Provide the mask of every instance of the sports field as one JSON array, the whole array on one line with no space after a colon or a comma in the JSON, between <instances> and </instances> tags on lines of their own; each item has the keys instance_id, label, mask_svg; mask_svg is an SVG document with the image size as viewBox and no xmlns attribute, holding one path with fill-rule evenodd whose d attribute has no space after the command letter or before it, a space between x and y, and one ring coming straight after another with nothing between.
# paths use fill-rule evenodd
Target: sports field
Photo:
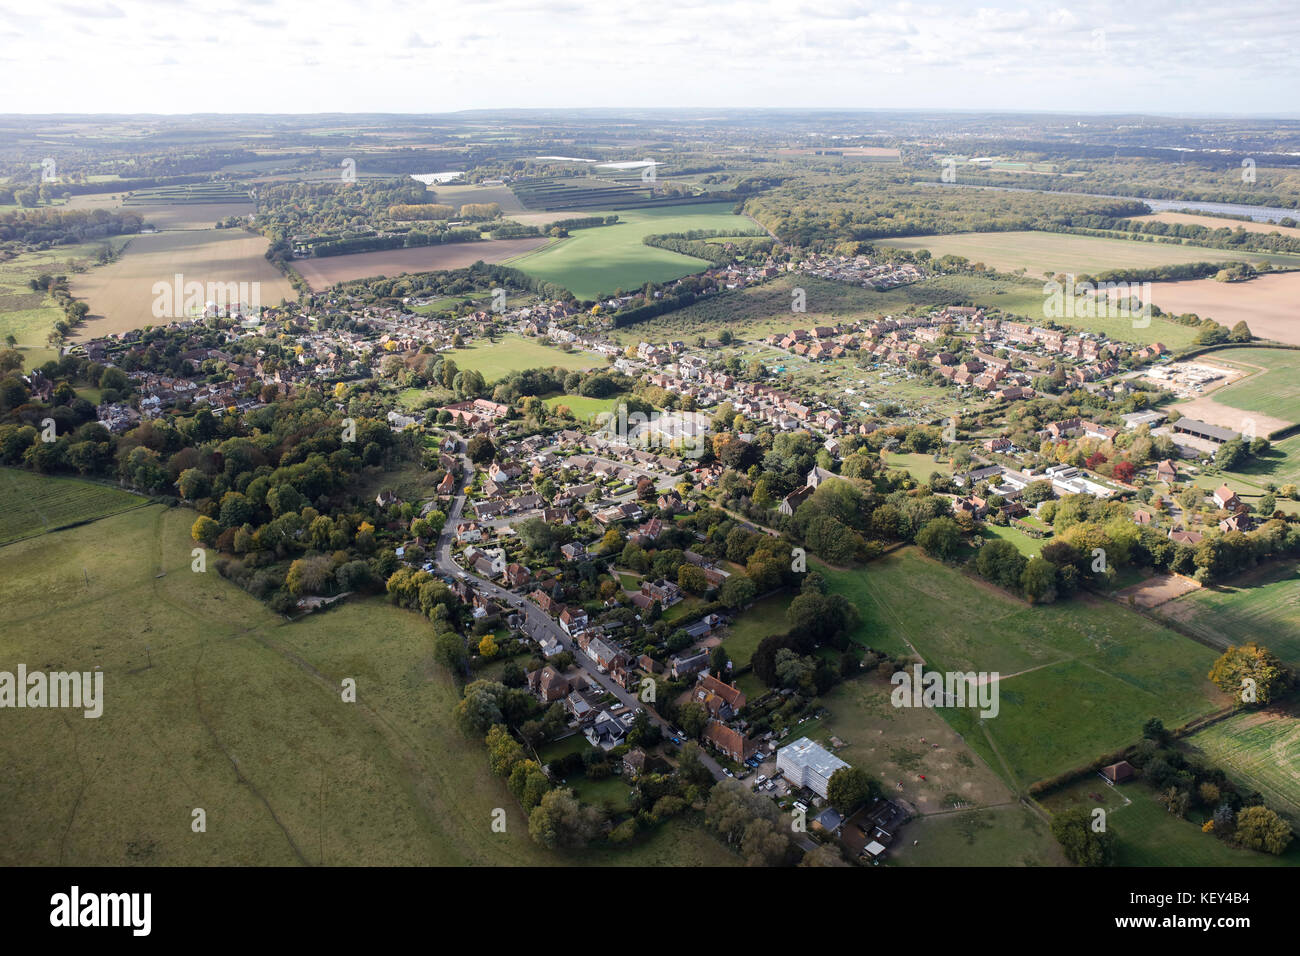
<instances>
[{"instance_id":1,"label":"sports field","mask_svg":"<svg viewBox=\"0 0 1300 956\"><path fill-rule=\"evenodd\" d=\"M556 346L545 345L536 339L510 334L493 343L481 340L443 354L462 370L478 370L490 384L518 370L556 366L569 370L583 370L604 365L602 357L586 351L567 352Z\"/></svg>"},{"instance_id":2,"label":"sports field","mask_svg":"<svg viewBox=\"0 0 1300 956\"><path fill-rule=\"evenodd\" d=\"M349 603L289 625L209 568L203 575L191 570L190 510L152 506L0 549L1 658L44 670L103 670L103 715L95 720L63 710L11 710L0 743L0 762L6 769L0 804L0 865L431 865L554 865L558 864L723 865L735 861L722 845L696 828L674 823L627 851L597 850L575 857L547 853L530 840L522 813L501 780L490 774L482 742L463 737L450 719L458 688L433 661L428 621L376 599ZM357 703L343 703L340 687L344 677L357 681ZM506 809L507 832L492 833L492 811ZM191 830L195 808L206 811L206 833Z\"/></svg>"},{"instance_id":3,"label":"sports field","mask_svg":"<svg viewBox=\"0 0 1300 956\"><path fill-rule=\"evenodd\" d=\"M1045 272L1095 275L1113 269L1126 269L1199 262L1270 262L1288 268L1300 268L1300 256L1281 254L1253 253L1183 245L1033 231L962 233L936 236L916 236L882 240L880 244L907 250L928 249L934 256L957 255L1000 271L1011 272L1023 268L1030 277L1042 277Z\"/></svg>"},{"instance_id":4,"label":"sports field","mask_svg":"<svg viewBox=\"0 0 1300 956\"><path fill-rule=\"evenodd\" d=\"M1017 788L1082 764L1134 740L1142 723L1154 714L1172 727L1218 706L1218 694L1204 678L1215 656L1209 648L1153 623L1114 603L1083 597L1035 608L985 583L924 556L917 548L904 548L853 571L821 569L834 589L855 603L863 620L853 639L895 655L921 654L928 670L1000 673L1000 713L981 721L974 710L944 709L942 714L991 765Z\"/></svg>"},{"instance_id":5,"label":"sports field","mask_svg":"<svg viewBox=\"0 0 1300 956\"><path fill-rule=\"evenodd\" d=\"M569 238L548 246L511 264L532 276L563 286L582 299L594 299L622 290L635 291L649 281L663 282L704 270L709 265L706 261L645 245L641 240L648 235L703 230L758 231L758 227L748 219L731 214L733 203L711 203L690 206L643 210L620 210L618 224L574 231Z\"/></svg>"},{"instance_id":6,"label":"sports field","mask_svg":"<svg viewBox=\"0 0 1300 956\"><path fill-rule=\"evenodd\" d=\"M155 299L154 284L162 282L174 288L176 274L182 275L182 283L200 282L206 289L209 283L228 284L248 283L249 302L256 293L263 307L278 306L282 300L294 300L297 296L288 282L264 256L269 240L234 229L233 230L175 231L133 237L127 249L117 261L75 277L69 285L74 295L87 301L91 312L72 337L78 341L164 323L183 316L183 302L171 303L171 317L156 318L153 313Z\"/></svg>"},{"instance_id":7,"label":"sports field","mask_svg":"<svg viewBox=\"0 0 1300 956\"><path fill-rule=\"evenodd\" d=\"M44 476L12 468L0 468L0 545L120 512L148 503L146 498L104 485L75 479Z\"/></svg>"}]
</instances>

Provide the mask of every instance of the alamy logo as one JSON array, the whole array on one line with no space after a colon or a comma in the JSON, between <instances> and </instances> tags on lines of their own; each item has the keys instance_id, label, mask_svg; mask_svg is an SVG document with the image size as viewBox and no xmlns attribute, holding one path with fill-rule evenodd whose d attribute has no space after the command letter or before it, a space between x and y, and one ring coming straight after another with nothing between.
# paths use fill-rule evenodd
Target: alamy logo
<instances>
[{"instance_id":1,"label":"alamy logo","mask_svg":"<svg viewBox=\"0 0 1300 956\"><path fill-rule=\"evenodd\" d=\"M174 274L173 282L159 281L150 288L153 294L152 317L177 319L200 315L228 316L236 313L256 317L261 311L260 282L209 282L205 284L196 280L186 281L183 274Z\"/></svg>"},{"instance_id":2,"label":"alamy logo","mask_svg":"<svg viewBox=\"0 0 1300 956\"><path fill-rule=\"evenodd\" d=\"M980 707L980 718L995 718L1000 710L999 687L1000 672L923 672L922 664L914 664L911 673L902 669L891 676L894 689L891 693L891 703L895 708L917 707L951 707L955 708Z\"/></svg>"},{"instance_id":3,"label":"alamy logo","mask_svg":"<svg viewBox=\"0 0 1300 956\"><path fill-rule=\"evenodd\" d=\"M84 718L99 718L103 711L103 671L83 672L28 672L25 664L18 664L17 673L0 670L0 708L61 708L82 709Z\"/></svg>"},{"instance_id":4,"label":"alamy logo","mask_svg":"<svg viewBox=\"0 0 1300 956\"><path fill-rule=\"evenodd\" d=\"M73 885L68 893L56 893L51 898L50 925L56 927L130 927L136 937L148 936L151 931L151 893L82 893L77 885Z\"/></svg>"}]
</instances>

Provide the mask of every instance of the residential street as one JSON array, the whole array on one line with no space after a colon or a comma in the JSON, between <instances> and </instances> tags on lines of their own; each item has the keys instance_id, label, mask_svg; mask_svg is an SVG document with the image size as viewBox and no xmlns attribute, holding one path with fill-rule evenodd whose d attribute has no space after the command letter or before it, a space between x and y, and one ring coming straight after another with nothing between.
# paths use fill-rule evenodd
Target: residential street
<instances>
[{"instance_id":1,"label":"residential street","mask_svg":"<svg viewBox=\"0 0 1300 956\"><path fill-rule=\"evenodd\" d=\"M556 639L564 648L572 653L576 664L592 682L612 694L622 703L633 709L644 706L651 719L668 735L671 728L652 707L644 705L637 696L621 687L606 675L600 673L595 664L549 616L533 603L459 566L452 557L451 545L466 502L465 485L473 476L473 467L467 456L462 453L458 455L463 466L463 474L435 549L435 567L444 575L472 577L475 588L493 597L505 607L516 609L523 615L523 630L528 636L548 635ZM727 777L716 760L701 747L701 759L717 781Z\"/></svg>"}]
</instances>

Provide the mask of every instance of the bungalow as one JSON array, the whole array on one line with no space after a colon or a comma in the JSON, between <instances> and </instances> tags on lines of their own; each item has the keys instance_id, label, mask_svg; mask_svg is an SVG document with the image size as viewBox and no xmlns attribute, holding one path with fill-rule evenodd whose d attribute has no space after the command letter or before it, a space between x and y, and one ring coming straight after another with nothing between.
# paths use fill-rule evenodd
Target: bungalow
<instances>
[{"instance_id":1,"label":"bungalow","mask_svg":"<svg viewBox=\"0 0 1300 956\"><path fill-rule=\"evenodd\" d=\"M588 556L585 544L578 542L572 542L564 545L560 549L562 554L567 561L576 561L585 560Z\"/></svg>"},{"instance_id":2,"label":"bungalow","mask_svg":"<svg viewBox=\"0 0 1300 956\"><path fill-rule=\"evenodd\" d=\"M1194 547L1200 543L1203 538L1202 533L1179 530L1171 530L1168 535L1169 539L1173 541L1177 544L1182 544L1190 547Z\"/></svg>"}]
</instances>

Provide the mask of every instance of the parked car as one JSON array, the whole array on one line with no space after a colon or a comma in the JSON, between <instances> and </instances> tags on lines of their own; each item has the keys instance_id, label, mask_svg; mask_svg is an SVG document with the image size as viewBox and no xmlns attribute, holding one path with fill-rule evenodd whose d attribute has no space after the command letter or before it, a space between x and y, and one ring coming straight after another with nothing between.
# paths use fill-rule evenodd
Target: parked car
<instances>
[{"instance_id":1,"label":"parked car","mask_svg":"<svg viewBox=\"0 0 1300 956\"><path fill-rule=\"evenodd\" d=\"M760 774L757 778L756 783L761 784L766 783L767 779L766 775Z\"/></svg>"}]
</instances>

